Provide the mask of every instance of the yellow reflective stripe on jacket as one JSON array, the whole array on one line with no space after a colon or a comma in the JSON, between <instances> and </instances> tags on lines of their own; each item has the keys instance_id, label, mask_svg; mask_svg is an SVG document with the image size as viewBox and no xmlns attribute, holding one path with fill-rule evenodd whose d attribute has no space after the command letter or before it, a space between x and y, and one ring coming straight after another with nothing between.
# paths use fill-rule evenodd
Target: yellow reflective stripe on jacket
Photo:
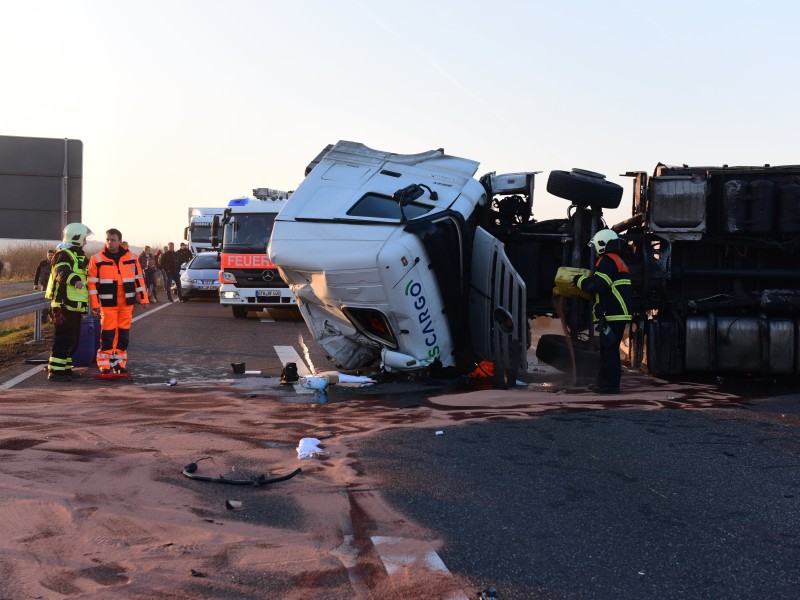
<instances>
[{"instance_id":1,"label":"yellow reflective stripe on jacket","mask_svg":"<svg viewBox=\"0 0 800 600\"><path fill-rule=\"evenodd\" d=\"M623 313L618 315L605 315L606 321L628 321L631 319L631 315L627 306L617 288L620 285L631 285L631 280L627 278L612 281L610 277L604 273L600 272L596 272L595 275L602 278L609 286L612 293L618 302ZM595 307L599 301L599 293L597 293L595 299ZM599 318L595 313L594 320L598 322Z\"/></svg>"}]
</instances>

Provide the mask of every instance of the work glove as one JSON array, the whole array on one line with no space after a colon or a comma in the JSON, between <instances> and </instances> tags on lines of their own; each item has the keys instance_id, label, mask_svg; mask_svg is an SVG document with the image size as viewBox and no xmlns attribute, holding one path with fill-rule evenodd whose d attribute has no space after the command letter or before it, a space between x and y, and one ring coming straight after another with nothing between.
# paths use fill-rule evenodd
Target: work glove
<instances>
[{"instance_id":1,"label":"work glove","mask_svg":"<svg viewBox=\"0 0 800 600\"><path fill-rule=\"evenodd\" d=\"M66 321L66 317L62 308L60 307L54 307L52 310L52 320L54 324L60 326Z\"/></svg>"}]
</instances>

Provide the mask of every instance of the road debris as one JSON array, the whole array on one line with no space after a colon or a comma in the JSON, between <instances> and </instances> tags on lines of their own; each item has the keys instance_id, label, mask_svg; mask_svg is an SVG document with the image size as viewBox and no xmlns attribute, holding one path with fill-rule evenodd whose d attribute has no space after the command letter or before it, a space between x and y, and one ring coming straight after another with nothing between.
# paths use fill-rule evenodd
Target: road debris
<instances>
[{"instance_id":1,"label":"road debris","mask_svg":"<svg viewBox=\"0 0 800 600\"><path fill-rule=\"evenodd\" d=\"M325 452L319 447L320 440L316 438L302 438L297 448L298 455L298 459L303 459L317 456Z\"/></svg>"},{"instance_id":2,"label":"road debris","mask_svg":"<svg viewBox=\"0 0 800 600\"><path fill-rule=\"evenodd\" d=\"M199 481L224 483L232 485L251 485L256 487L283 481L290 479L302 471L299 467L287 475L269 478L268 473L249 477L245 479L236 479L222 475L215 477L199 475L196 474L198 467L196 463L212 457L204 457L192 463L187 464L181 473L188 478Z\"/></svg>"}]
</instances>

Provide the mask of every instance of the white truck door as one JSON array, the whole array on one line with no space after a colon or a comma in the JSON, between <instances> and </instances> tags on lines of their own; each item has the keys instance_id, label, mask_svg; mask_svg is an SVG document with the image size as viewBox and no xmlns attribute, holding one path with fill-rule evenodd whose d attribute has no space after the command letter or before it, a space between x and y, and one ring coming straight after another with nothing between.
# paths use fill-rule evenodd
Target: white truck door
<instances>
[{"instance_id":1,"label":"white truck door","mask_svg":"<svg viewBox=\"0 0 800 600\"><path fill-rule=\"evenodd\" d=\"M469 325L473 348L480 356L495 363L495 367L515 372L526 372L527 366L526 285L506 256L502 242L478 226L476 231L472 254L469 299Z\"/></svg>"}]
</instances>

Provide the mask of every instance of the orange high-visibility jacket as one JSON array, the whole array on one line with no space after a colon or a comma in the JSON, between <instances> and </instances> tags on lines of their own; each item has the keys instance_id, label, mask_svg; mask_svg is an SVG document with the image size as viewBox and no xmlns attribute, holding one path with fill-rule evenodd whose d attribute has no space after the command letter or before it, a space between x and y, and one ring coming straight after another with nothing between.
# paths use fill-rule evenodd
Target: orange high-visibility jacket
<instances>
[{"instance_id":1,"label":"orange high-visibility jacket","mask_svg":"<svg viewBox=\"0 0 800 600\"><path fill-rule=\"evenodd\" d=\"M141 304L149 304L145 287L143 275L137 258L128 251L121 256L118 263L106 256L104 250L92 256L89 263L87 280L89 289L89 296L92 309L115 306L134 305L137 295Z\"/></svg>"}]
</instances>

